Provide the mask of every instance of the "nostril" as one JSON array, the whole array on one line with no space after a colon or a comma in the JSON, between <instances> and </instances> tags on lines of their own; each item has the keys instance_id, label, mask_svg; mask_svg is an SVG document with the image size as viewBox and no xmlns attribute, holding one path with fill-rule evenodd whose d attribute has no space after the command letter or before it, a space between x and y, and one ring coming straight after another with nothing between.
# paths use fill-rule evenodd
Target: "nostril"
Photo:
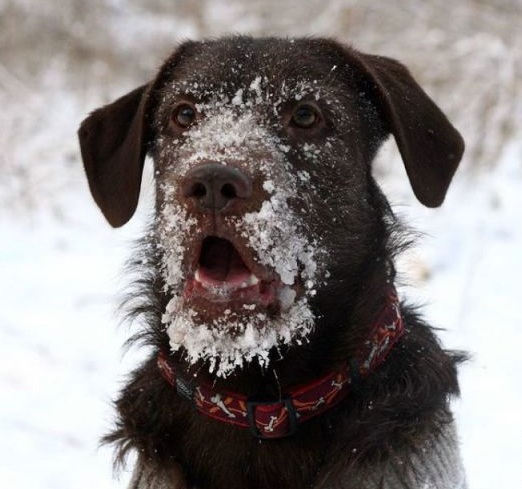
<instances>
[{"instance_id":1,"label":"nostril","mask_svg":"<svg viewBox=\"0 0 522 489\"><path fill-rule=\"evenodd\" d=\"M234 199L238 197L236 189L233 184L227 183L226 183L222 186L221 191L221 195L227 199Z\"/></svg>"},{"instance_id":2,"label":"nostril","mask_svg":"<svg viewBox=\"0 0 522 489\"><path fill-rule=\"evenodd\" d=\"M206 186L202 183L198 182L193 185L191 190L190 192L190 196L197 198L201 198L206 196L207 192L207 190Z\"/></svg>"}]
</instances>

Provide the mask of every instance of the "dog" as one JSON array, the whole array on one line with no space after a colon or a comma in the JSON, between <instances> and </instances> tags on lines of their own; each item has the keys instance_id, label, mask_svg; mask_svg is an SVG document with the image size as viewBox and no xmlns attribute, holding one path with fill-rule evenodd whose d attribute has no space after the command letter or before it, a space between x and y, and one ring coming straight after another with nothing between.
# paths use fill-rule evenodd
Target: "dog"
<instances>
[{"instance_id":1,"label":"dog","mask_svg":"<svg viewBox=\"0 0 522 489\"><path fill-rule=\"evenodd\" d=\"M394 258L410 241L372 175L372 162L381 144L392 134L397 144L414 194L423 206L440 206L465 149L462 137L404 67L394 59L366 54L332 40L308 38L284 39L237 36L181 44L162 66L154 79L88 116L79 129L81 153L92 197L113 227L122 226L135 214L146 155L151 155L154 164L155 208L153 219L129 265L137 277L129 291L129 316L142 319L136 338L150 347L149 358L133 372L115 404L118 415L116 428L103 440L117 444L116 461L122 463L130 451L138 454L130 489L271 489L300 488L329 489L464 489L465 481L449 399L458 394L457 366L465 355L445 351L417 309L400 300L395 289Z\"/></svg>"}]
</instances>

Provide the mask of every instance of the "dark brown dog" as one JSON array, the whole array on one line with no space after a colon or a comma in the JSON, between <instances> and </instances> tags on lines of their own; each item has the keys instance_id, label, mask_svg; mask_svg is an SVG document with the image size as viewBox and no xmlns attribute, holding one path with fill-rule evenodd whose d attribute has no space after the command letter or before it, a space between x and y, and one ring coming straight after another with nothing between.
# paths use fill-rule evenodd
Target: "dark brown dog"
<instances>
[{"instance_id":1,"label":"dark brown dog","mask_svg":"<svg viewBox=\"0 0 522 489\"><path fill-rule=\"evenodd\" d=\"M139 277L130 301L132 316L141 316L145 327L137 336L152 347L150 359L137 369L116 403L119 415L118 428L106 440L119 443L119 461L132 449L139 455L131 488L167 489L178 487L229 489L241 488L452 489L465 487L447 398L458 393L455 365L461 358L442 349L433 333L412 308L396 300L393 258L406 241L388 204L371 175L371 163L382 142L392 133L398 145L413 191L423 205L440 206L464 149L462 138L401 64L389 58L367 55L328 40L300 39L288 40L236 37L212 41L183 43L165 63L154 80L91 114L82 124L79 133L83 160L92 194L111 226L122 226L132 217L137 204L145 155L150 154L155 162L156 216L131 266Z\"/></svg>"}]
</instances>

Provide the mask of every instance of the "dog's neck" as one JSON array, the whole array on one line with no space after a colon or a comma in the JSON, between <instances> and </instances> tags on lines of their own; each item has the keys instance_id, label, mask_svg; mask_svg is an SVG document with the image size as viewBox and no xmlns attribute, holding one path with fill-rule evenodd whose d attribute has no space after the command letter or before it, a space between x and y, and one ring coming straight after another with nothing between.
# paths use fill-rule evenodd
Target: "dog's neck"
<instances>
[{"instance_id":1,"label":"dog's neck","mask_svg":"<svg viewBox=\"0 0 522 489\"><path fill-rule=\"evenodd\" d=\"M198 481L203 487L207 479L216 487L246 487L247 474L233 481L221 469L233 460L235 465L254 467L249 473L284 481L278 487L298 487L314 479L318 470L337 451L351 446L357 458L348 457L346 463L362 463L368 457L386 457L390 446L399 451L410 449L410 433L418 433L419 425L429 429L440 426L440 412L444 413L448 394L456 393L455 358L441 350L429 329L410 308L403 306L402 313L407 332L385 361L354 391L333 409L303 425L294 436L273 444L269 441L259 443L246 429L238 429L202 416L163 379L157 367L157 352L169 350L168 338L160 320L166 299L160 276L151 273L148 278L150 309L145 309L151 327L146 337L154 352L148 361L136 372L117 403L121 421L119 427L104 440L119 443L118 457L123 458L130 448L136 448L152 466L171 466L174 459L183 466L189 480ZM217 392L228 391L239 392L247 396L258 394L273 400L280 393L323 376L345 360L353 357L369 336L394 277L389 254L381 250L379 260L374 253L354 272L358 279L346 276L335 290L326 290L316 310L320 323L309 343L284 352L264 370L253 364L233 377L217 380L205 372L203 365L193 366L187 365L180 354L173 355L187 375L199 371L197 382L207 381ZM201 457L201 447L211 439L215 451L211 457ZM400 378L412 379L405 397ZM288 446L293 447L294 464L288 464ZM410 416L412 409L421 413L422 422ZM389 403L394 405L398 415L390 418ZM256 451L258 446L266 446L261 455ZM336 408L344 414L337 417ZM179 440L192 440L188 445Z\"/></svg>"},{"instance_id":2,"label":"dog's neck","mask_svg":"<svg viewBox=\"0 0 522 489\"><path fill-rule=\"evenodd\" d=\"M210 418L242 428L250 429L253 435L261 439L286 437L295 433L299 424L323 413L342 401L359 382L382 363L395 344L405 332L398 299L395 288L390 285L383 304L364 341L359 345L357 354L338 365L330 371L318 378L314 378L305 384L287 388L276 397L250 396L229 390L217 389L211 384L203 381L199 383L184 374L183 368L176 364L167 352L161 350L158 357L159 370L167 382L176 390L178 395L192 403L199 412Z\"/></svg>"}]
</instances>

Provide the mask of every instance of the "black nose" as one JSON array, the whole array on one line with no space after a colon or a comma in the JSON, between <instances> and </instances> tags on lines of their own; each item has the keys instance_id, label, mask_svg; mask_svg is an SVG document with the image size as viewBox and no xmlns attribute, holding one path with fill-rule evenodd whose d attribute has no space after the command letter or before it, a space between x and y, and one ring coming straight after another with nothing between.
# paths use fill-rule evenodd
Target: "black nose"
<instances>
[{"instance_id":1,"label":"black nose","mask_svg":"<svg viewBox=\"0 0 522 489\"><path fill-rule=\"evenodd\" d=\"M201 209L218 212L226 208L230 203L239 199L247 199L251 197L252 191L252 185L250 179L242 172L238 169L234 167L219 163L212 162L199 165L188 172L185 176L182 183L182 193L184 198L189 199L194 199Z\"/></svg>"}]
</instances>

